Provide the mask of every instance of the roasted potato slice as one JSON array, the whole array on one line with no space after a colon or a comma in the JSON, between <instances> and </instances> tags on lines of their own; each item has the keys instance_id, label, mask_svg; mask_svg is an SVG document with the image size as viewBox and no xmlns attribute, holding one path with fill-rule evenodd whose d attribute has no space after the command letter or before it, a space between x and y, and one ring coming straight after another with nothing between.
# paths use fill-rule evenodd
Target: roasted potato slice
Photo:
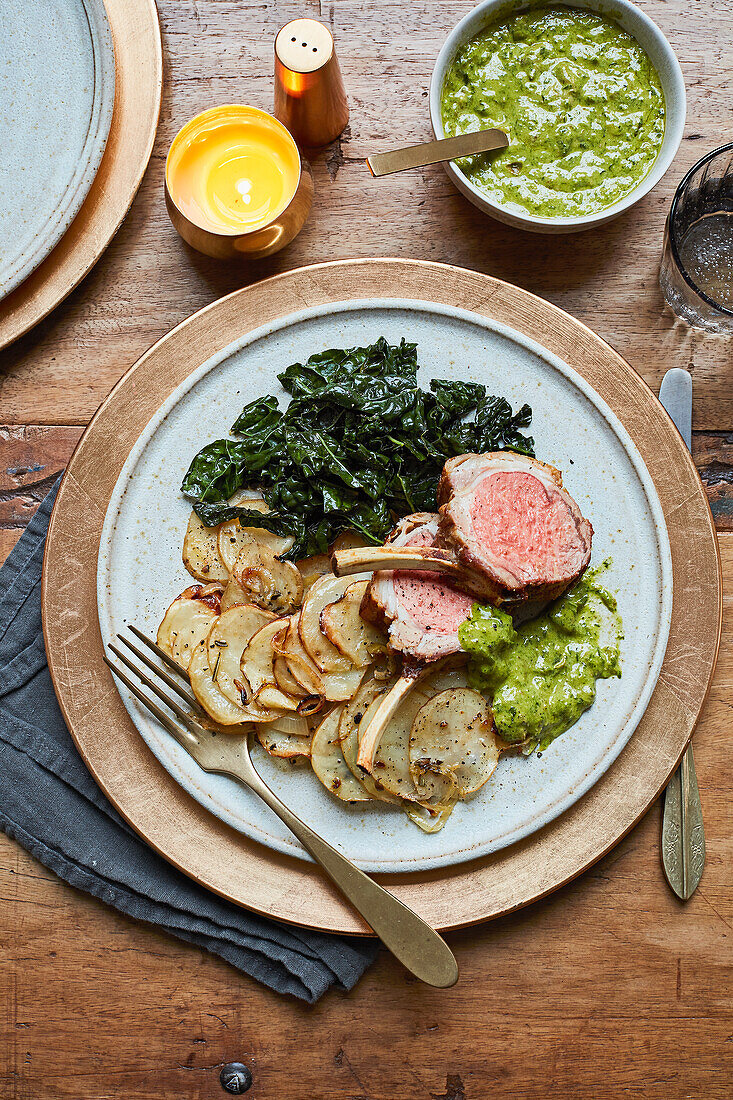
<instances>
[{"instance_id":1,"label":"roasted potato slice","mask_svg":"<svg viewBox=\"0 0 733 1100\"><path fill-rule=\"evenodd\" d=\"M197 645L192 654L188 670L191 687L197 700L206 712L220 725L237 725L247 721L250 717L246 708L233 702L222 693L213 678L209 663L207 642L203 640Z\"/></svg>"},{"instance_id":2,"label":"roasted potato slice","mask_svg":"<svg viewBox=\"0 0 733 1100\"><path fill-rule=\"evenodd\" d=\"M251 693L241 671L241 662L244 651L253 636L274 618L270 613L251 604L235 606L224 612L212 627L207 638L208 658L214 681L221 692L235 705L245 705Z\"/></svg>"},{"instance_id":3,"label":"roasted potato slice","mask_svg":"<svg viewBox=\"0 0 733 1100\"><path fill-rule=\"evenodd\" d=\"M263 686L277 687L273 668L276 655L273 642L278 634L284 637L291 621L287 618L278 618L264 622L250 638L243 651L241 658L241 670L253 694L257 693Z\"/></svg>"},{"instance_id":4,"label":"roasted potato slice","mask_svg":"<svg viewBox=\"0 0 733 1100\"><path fill-rule=\"evenodd\" d=\"M370 680L360 686L353 697L344 705L339 722L339 739L344 759L353 776L363 785L370 797L385 802L396 803L400 800L385 789L378 780L374 778L365 770L358 766L356 760L358 751L359 725L367 709L382 692L383 685L376 681Z\"/></svg>"},{"instance_id":5,"label":"roasted potato slice","mask_svg":"<svg viewBox=\"0 0 733 1100\"><path fill-rule=\"evenodd\" d=\"M279 758L292 759L310 756L310 738L292 734L280 728L279 723L275 722L267 725L258 725L256 729L256 736L263 748L271 755Z\"/></svg>"},{"instance_id":6,"label":"roasted potato slice","mask_svg":"<svg viewBox=\"0 0 733 1100\"><path fill-rule=\"evenodd\" d=\"M326 605L320 613L320 626L322 631L335 648L357 667L365 667L372 662L374 652L387 644L387 637L374 626L363 619L360 613L361 602L369 582L364 580L350 583L344 593L334 602Z\"/></svg>"},{"instance_id":7,"label":"roasted potato slice","mask_svg":"<svg viewBox=\"0 0 733 1100\"><path fill-rule=\"evenodd\" d=\"M218 546L218 527L207 528L194 511L192 511L184 539L182 555L183 563L188 572L196 578L205 582L214 581L226 582L229 578L229 572L220 556Z\"/></svg>"},{"instance_id":8,"label":"roasted potato slice","mask_svg":"<svg viewBox=\"0 0 733 1100\"><path fill-rule=\"evenodd\" d=\"M352 582L353 578L337 578L333 576L324 576L313 583L304 599L299 621L299 633L304 648L318 668L324 673L334 671L347 672L354 667L352 662L337 649L322 632L320 619L321 613L325 607L340 598Z\"/></svg>"},{"instance_id":9,"label":"roasted potato slice","mask_svg":"<svg viewBox=\"0 0 733 1100\"><path fill-rule=\"evenodd\" d=\"M298 627L299 613L290 616L290 625L284 639L278 643L276 636L274 647L278 655L284 657L291 675L303 688L306 694L324 696L325 690L321 674L302 646Z\"/></svg>"},{"instance_id":10,"label":"roasted potato slice","mask_svg":"<svg viewBox=\"0 0 733 1100\"><path fill-rule=\"evenodd\" d=\"M367 770L387 791L403 799L418 801L422 797L416 788L410 770L409 745L412 727L415 717L429 697L416 690L402 699L396 711L385 724L379 744L374 754L373 761ZM365 712L360 725L361 729L367 728L370 719L383 697L379 695Z\"/></svg>"},{"instance_id":11,"label":"roasted potato slice","mask_svg":"<svg viewBox=\"0 0 733 1100\"><path fill-rule=\"evenodd\" d=\"M438 692L420 708L413 723L409 741L410 772L418 792L426 792L427 797L443 797L444 784L435 782L433 777L454 777L460 797L464 798L478 790L488 781L497 765L499 753L491 709L482 695L466 687Z\"/></svg>"},{"instance_id":12,"label":"roasted potato slice","mask_svg":"<svg viewBox=\"0 0 733 1100\"><path fill-rule=\"evenodd\" d=\"M323 719L313 734L311 745L311 764L317 777L327 790L341 800L347 802L362 802L371 800L364 786L350 771L343 756L338 734L342 707L336 707Z\"/></svg>"},{"instance_id":13,"label":"roasted potato slice","mask_svg":"<svg viewBox=\"0 0 733 1100\"><path fill-rule=\"evenodd\" d=\"M232 607L238 605L246 604L251 602L248 595L236 581L232 576L225 585L222 595L220 609L222 613Z\"/></svg>"},{"instance_id":14,"label":"roasted potato slice","mask_svg":"<svg viewBox=\"0 0 733 1100\"><path fill-rule=\"evenodd\" d=\"M303 686L293 676L288 666L285 656L277 655L273 663L273 671L276 685L283 691L297 698L306 698L309 694Z\"/></svg>"},{"instance_id":15,"label":"roasted potato slice","mask_svg":"<svg viewBox=\"0 0 733 1100\"><path fill-rule=\"evenodd\" d=\"M303 583L301 574L292 562L280 561L268 547L242 529L240 540L241 548L232 568L232 576L239 586L248 594L250 602L278 614L289 613L300 605L303 595Z\"/></svg>"},{"instance_id":16,"label":"roasted potato slice","mask_svg":"<svg viewBox=\"0 0 733 1100\"><path fill-rule=\"evenodd\" d=\"M292 537L279 536L264 528L257 527L241 526L239 519L236 518L219 526L218 542L219 554L230 573L237 558L244 546L243 534L254 538L260 543L268 547L276 557L288 552L294 541ZM232 503L264 514L270 510L261 496L239 495L232 499Z\"/></svg>"},{"instance_id":17,"label":"roasted potato slice","mask_svg":"<svg viewBox=\"0 0 733 1100\"><path fill-rule=\"evenodd\" d=\"M157 632L157 644L184 669L188 669L193 651L201 641L205 640L218 616L217 612L206 602L192 597L188 594L196 591L201 586L193 586L176 598L168 608Z\"/></svg>"}]
</instances>

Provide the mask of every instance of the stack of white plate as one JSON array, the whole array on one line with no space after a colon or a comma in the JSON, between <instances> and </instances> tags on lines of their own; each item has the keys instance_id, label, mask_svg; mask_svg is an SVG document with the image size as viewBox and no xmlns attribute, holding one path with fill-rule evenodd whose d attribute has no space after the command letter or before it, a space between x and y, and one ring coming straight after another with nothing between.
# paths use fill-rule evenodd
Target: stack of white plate
<instances>
[{"instance_id":1,"label":"stack of white plate","mask_svg":"<svg viewBox=\"0 0 733 1100\"><path fill-rule=\"evenodd\" d=\"M84 202L100 165L109 133L115 98L115 61L111 30L102 0L3 0L0 52L0 301L16 288L46 258L65 233Z\"/></svg>"}]
</instances>

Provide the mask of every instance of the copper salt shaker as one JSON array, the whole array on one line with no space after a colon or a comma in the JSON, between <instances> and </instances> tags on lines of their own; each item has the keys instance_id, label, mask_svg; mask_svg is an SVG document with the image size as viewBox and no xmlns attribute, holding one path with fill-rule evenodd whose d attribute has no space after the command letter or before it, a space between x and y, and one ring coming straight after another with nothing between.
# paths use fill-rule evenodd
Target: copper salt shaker
<instances>
[{"instance_id":1,"label":"copper salt shaker","mask_svg":"<svg viewBox=\"0 0 733 1100\"><path fill-rule=\"evenodd\" d=\"M275 41L275 89L274 114L287 128L301 147L316 149L328 144L341 134L348 121L349 111L340 69L331 32L324 24L308 17L291 21L280 30Z\"/></svg>"}]
</instances>

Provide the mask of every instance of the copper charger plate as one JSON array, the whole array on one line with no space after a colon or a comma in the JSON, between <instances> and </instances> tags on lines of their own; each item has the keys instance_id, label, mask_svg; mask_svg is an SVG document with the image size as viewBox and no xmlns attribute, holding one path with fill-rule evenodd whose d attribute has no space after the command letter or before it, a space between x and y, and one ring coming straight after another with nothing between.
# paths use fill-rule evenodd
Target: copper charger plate
<instances>
[{"instance_id":1,"label":"copper charger plate","mask_svg":"<svg viewBox=\"0 0 733 1100\"><path fill-rule=\"evenodd\" d=\"M215 819L177 785L149 751L130 720L103 661L96 602L96 564L103 519L118 475L141 430L169 394L202 362L246 332L305 307L385 296L384 287L399 287L399 297L441 303L489 316L526 334L577 370L617 414L641 453L662 503L672 548L674 593L671 631L662 671L643 719L620 757L588 793L556 820L527 839L487 857L447 869L382 877L388 887L439 929L456 928L503 915L543 897L585 871L629 831L661 792L689 741L713 676L721 629L722 597L718 544L707 499L689 452L651 390L611 347L569 315L525 291L482 274L429 262L370 259L316 265L267 279L211 304L167 334L126 373L96 414L71 458L51 517L43 571L44 630L49 664L59 701L77 747L97 782L121 814L154 849L201 885L256 912L299 925L340 933L363 933L369 930L315 867L265 848Z\"/></svg>"},{"instance_id":2,"label":"copper charger plate","mask_svg":"<svg viewBox=\"0 0 733 1100\"><path fill-rule=\"evenodd\" d=\"M116 69L115 103L106 149L93 183L81 209L60 241L45 260L0 305L0 350L6 347L41 321L74 290L102 255L127 214L149 162L159 118L162 90L162 46L159 22L154 0L104 0L114 42Z\"/></svg>"}]
</instances>

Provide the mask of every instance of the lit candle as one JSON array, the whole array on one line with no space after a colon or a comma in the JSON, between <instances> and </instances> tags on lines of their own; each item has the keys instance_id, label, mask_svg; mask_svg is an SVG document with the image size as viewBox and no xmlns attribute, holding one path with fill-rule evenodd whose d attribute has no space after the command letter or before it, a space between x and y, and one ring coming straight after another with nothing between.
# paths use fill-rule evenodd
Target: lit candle
<instances>
[{"instance_id":1,"label":"lit candle","mask_svg":"<svg viewBox=\"0 0 733 1100\"><path fill-rule=\"evenodd\" d=\"M189 244L206 254L225 258L237 255L258 257L270 254L292 240L304 223L311 204L313 185L309 167L302 161L295 141L282 123L259 109L249 106L226 105L207 110L190 121L178 133L171 146L166 163L166 197L169 213L177 230Z\"/></svg>"}]
</instances>

